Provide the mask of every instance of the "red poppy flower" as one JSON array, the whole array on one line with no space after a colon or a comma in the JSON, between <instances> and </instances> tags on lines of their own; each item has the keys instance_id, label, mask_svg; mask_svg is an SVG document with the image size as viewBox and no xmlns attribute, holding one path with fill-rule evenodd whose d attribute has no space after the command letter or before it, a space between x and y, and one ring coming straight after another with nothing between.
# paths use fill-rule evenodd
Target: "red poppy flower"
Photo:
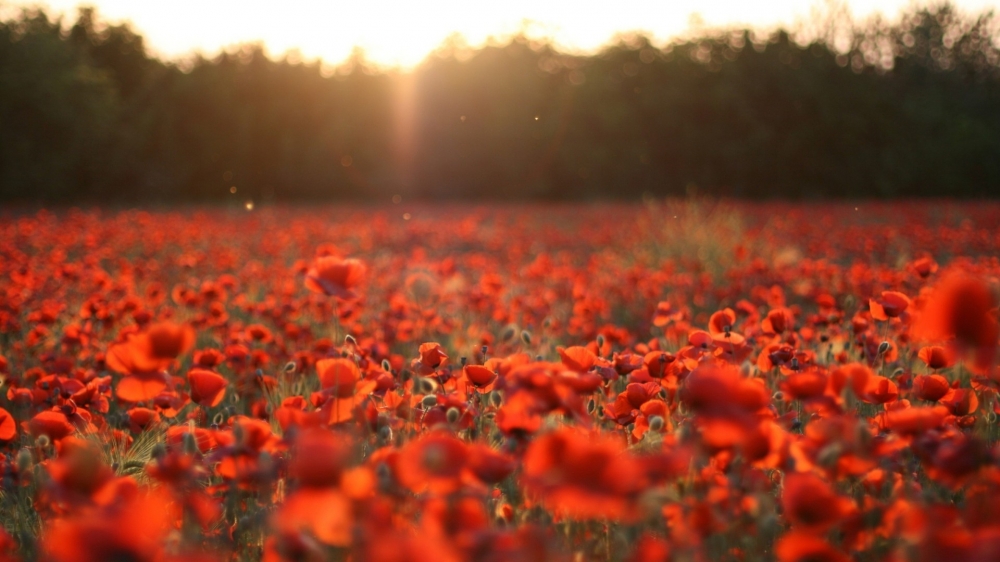
<instances>
[{"instance_id":1,"label":"red poppy flower","mask_svg":"<svg viewBox=\"0 0 1000 562\"><path fill-rule=\"evenodd\" d=\"M115 393L118 398L127 402L142 402L152 400L162 393L168 386L167 374L161 372L143 372L125 376L120 379L115 388Z\"/></svg>"},{"instance_id":2,"label":"red poppy flower","mask_svg":"<svg viewBox=\"0 0 1000 562\"><path fill-rule=\"evenodd\" d=\"M715 336L731 332L736 321L736 313L730 308L726 308L712 314L709 321L708 330L711 335Z\"/></svg>"},{"instance_id":3,"label":"red poppy flower","mask_svg":"<svg viewBox=\"0 0 1000 562\"><path fill-rule=\"evenodd\" d=\"M422 375L429 375L445 364L448 358L440 344L433 342L428 342L420 345L418 351L420 357L411 363L415 371Z\"/></svg>"},{"instance_id":4,"label":"red poppy flower","mask_svg":"<svg viewBox=\"0 0 1000 562\"><path fill-rule=\"evenodd\" d=\"M916 397L922 400L933 401L937 401L951 390L947 380L941 375L934 374L930 375L923 375L915 377L913 381L913 392Z\"/></svg>"},{"instance_id":5,"label":"red poppy flower","mask_svg":"<svg viewBox=\"0 0 1000 562\"><path fill-rule=\"evenodd\" d=\"M449 433L439 431L428 434L405 445L400 452L397 462L397 475L403 485L416 492L427 491L440 494L452 493L461 487L461 475L466 466L469 454L466 444Z\"/></svg>"},{"instance_id":6,"label":"red poppy flower","mask_svg":"<svg viewBox=\"0 0 1000 562\"><path fill-rule=\"evenodd\" d=\"M316 368L322 388L331 391L336 397L345 398L353 396L356 384L361 377L360 369L352 360L345 358L333 358L317 361Z\"/></svg>"},{"instance_id":7,"label":"red poppy flower","mask_svg":"<svg viewBox=\"0 0 1000 562\"><path fill-rule=\"evenodd\" d=\"M105 562L111 560L128 560L138 562L151 562L161 559L163 540L170 528L174 514L169 496L161 492L137 495L107 512L88 512L75 517L55 519L45 530L42 539L43 559L55 562Z\"/></svg>"},{"instance_id":8,"label":"red poppy flower","mask_svg":"<svg viewBox=\"0 0 1000 562\"><path fill-rule=\"evenodd\" d=\"M925 363L930 368L936 370L950 367L953 363L954 359L950 351L944 347L938 346L925 346L920 349L918 353L919 359Z\"/></svg>"},{"instance_id":9,"label":"red poppy flower","mask_svg":"<svg viewBox=\"0 0 1000 562\"><path fill-rule=\"evenodd\" d=\"M596 355L586 348L581 346L574 346L567 348L558 347L557 350L561 358L563 364L567 369L579 372L587 372L593 367L597 360Z\"/></svg>"},{"instance_id":10,"label":"red poppy flower","mask_svg":"<svg viewBox=\"0 0 1000 562\"><path fill-rule=\"evenodd\" d=\"M180 355L184 353L194 345L195 331L189 326L176 324L169 322L162 322L151 326L143 332L129 337L125 342L113 345L108 349L105 361L110 368L122 374L146 373L165 369Z\"/></svg>"},{"instance_id":11,"label":"red poppy flower","mask_svg":"<svg viewBox=\"0 0 1000 562\"><path fill-rule=\"evenodd\" d=\"M295 439L289 464L289 475L297 480L300 486L319 488L317 487L339 486L344 471L347 467L352 449L352 443L346 438L329 430L315 429L304 429Z\"/></svg>"},{"instance_id":12,"label":"red poppy flower","mask_svg":"<svg viewBox=\"0 0 1000 562\"><path fill-rule=\"evenodd\" d=\"M345 300L352 300L358 297L354 290L362 281L366 272L366 266L358 259L344 259L332 256L323 256L316 259L306 274L305 281L305 286L312 291Z\"/></svg>"},{"instance_id":13,"label":"red poppy flower","mask_svg":"<svg viewBox=\"0 0 1000 562\"><path fill-rule=\"evenodd\" d=\"M914 333L919 339L943 341L953 338L960 347L970 350L973 354L972 368L983 374L992 368L1000 338L1000 328L996 315L997 302L990 285L980 278L958 271L950 275L930 294L914 328Z\"/></svg>"},{"instance_id":14,"label":"red poppy flower","mask_svg":"<svg viewBox=\"0 0 1000 562\"><path fill-rule=\"evenodd\" d=\"M526 487L540 494L545 505L557 513L576 519L610 519L633 520L639 516L635 502L644 486L641 466L635 459L626 453L624 441L620 439L570 428L563 428L537 438L530 444L522 462Z\"/></svg>"},{"instance_id":15,"label":"red poppy flower","mask_svg":"<svg viewBox=\"0 0 1000 562\"><path fill-rule=\"evenodd\" d=\"M933 407L913 407L888 411L885 415L885 426L891 430L904 435L911 435L923 432L933 428L940 427L949 413L948 409L942 406Z\"/></svg>"},{"instance_id":16,"label":"red poppy flower","mask_svg":"<svg viewBox=\"0 0 1000 562\"><path fill-rule=\"evenodd\" d=\"M25 422L27 431L33 436L45 435L54 440L59 440L76 432L74 426L70 423L65 414L58 410L47 410L39 413L29 421Z\"/></svg>"},{"instance_id":17,"label":"red poppy flower","mask_svg":"<svg viewBox=\"0 0 1000 562\"><path fill-rule=\"evenodd\" d=\"M0 407L0 441L11 441L16 437L17 433L16 421L12 415L6 410Z\"/></svg>"},{"instance_id":18,"label":"red poppy flower","mask_svg":"<svg viewBox=\"0 0 1000 562\"><path fill-rule=\"evenodd\" d=\"M192 369L187 376L191 389L191 400L200 405L207 407L215 407L223 400L228 383L226 379L217 373L203 369Z\"/></svg>"},{"instance_id":19,"label":"red poppy flower","mask_svg":"<svg viewBox=\"0 0 1000 562\"><path fill-rule=\"evenodd\" d=\"M653 320L653 326L662 327L681 319L683 316L683 312L673 311L670 303L665 301L661 301L657 305Z\"/></svg>"},{"instance_id":20,"label":"red poppy flower","mask_svg":"<svg viewBox=\"0 0 1000 562\"><path fill-rule=\"evenodd\" d=\"M476 443L468 446L468 470L479 480L487 484L495 484L500 482L512 473L517 465L515 459L498 451L487 445L480 443Z\"/></svg>"},{"instance_id":21,"label":"red poppy flower","mask_svg":"<svg viewBox=\"0 0 1000 562\"><path fill-rule=\"evenodd\" d=\"M467 379L477 388L485 388L494 382L497 377L496 373L483 366L475 365L469 365L464 368L464 372Z\"/></svg>"},{"instance_id":22,"label":"red poppy flower","mask_svg":"<svg viewBox=\"0 0 1000 562\"><path fill-rule=\"evenodd\" d=\"M133 433L139 433L149 427L159 422L161 418L159 413L154 410L146 408L136 407L129 409L128 413L130 426Z\"/></svg>"},{"instance_id":23,"label":"red poppy flower","mask_svg":"<svg viewBox=\"0 0 1000 562\"><path fill-rule=\"evenodd\" d=\"M873 318L880 321L886 321L890 318L896 318L901 316L910 305L910 299L905 295L899 292L893 291L883 291L880 296L869 300L870 311Z\"/></svg>"},{"instance_id":24,"label":"red poppy flower","mask_svg":"<svg viewBox=\"0 0 1000 562\"><path fill-rule=\"evenodd\" d=\"M785 475L781 500L785 516L795 528L804 531L823 533L842 521L853 507L851 500L837 495L830 485L814 474L793 472Z\"/></svg>"},{"instance_id":25,"label":"red poppy flower","mask_svg":"<svg viewBox=\"0 0 1000 562\"><path fill-rule=\"evenodd\" d=\"M781 537L775 545L775 552L778 562L848 562L852 559L836 549L823 539L811 534L793 531Z\"/></svg>"}]
</instances>

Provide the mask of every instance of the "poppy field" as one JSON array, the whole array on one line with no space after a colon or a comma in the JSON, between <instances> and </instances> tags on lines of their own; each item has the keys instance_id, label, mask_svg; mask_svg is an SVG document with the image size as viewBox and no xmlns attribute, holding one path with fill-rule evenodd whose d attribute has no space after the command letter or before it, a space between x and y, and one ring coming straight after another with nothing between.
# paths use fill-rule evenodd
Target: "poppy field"
<instances>
[{"instance_id":1,"label":"poppy field","mask_svg":"<svg viewBox=\"0 0 1000 562\"><path fill-rule=\"evenodd\" d=\"M595 205L315 207L270 206L4 211L0 227L0 560L103 561L581 561L991 561L1000 559L1000 325L1000 204L979 202L749 203L693 199Z\"/></svg>"}]
</instances>

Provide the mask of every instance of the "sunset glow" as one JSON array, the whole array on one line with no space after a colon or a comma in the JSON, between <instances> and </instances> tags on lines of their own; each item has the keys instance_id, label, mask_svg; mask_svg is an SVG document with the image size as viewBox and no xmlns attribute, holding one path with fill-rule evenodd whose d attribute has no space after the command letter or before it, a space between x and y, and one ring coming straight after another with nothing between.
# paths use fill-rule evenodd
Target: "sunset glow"
<instances>
[{"instance_id":1,"label":"sunset glow","mask_svg":"<svg viewBox=\"0 0 1000 562\"><path fill-rule=\"evenodd\" d=\"M222 0L177 0L171 3L128 0L97 0L93 3L102 19L114 22L130 21L146 37L154 54L176 59L197 51L209 56L238 43L261 41L272 56L292 52L307 60L319 58L334 64L347 58L355 47L363 49L368 59L382 65L410 67L418 63L450 36L461 35L472 47L525 30L529 36L551 38L564 49L593 50L622 32L641 31L661 42L698 26L746 25L764 27L780 24L792 25L826 9L827 3L802 0L770 0L766 2L745 2L734 0L626 0L609 3L584 3L559 0L544 1L469 2L450 0L423 2L402 2L391 0L360 2L296 0L277 2ZM848 3L857 18L880 12L891 18L910 3L906 0L854 0ZM78 4L77 0L52 0L43 4L72 18ZM968 0L958 4L967 11L999 6L998 0ZM36 3L17 1L4 3L8 8Z\"/></svg>"}]
</instances>

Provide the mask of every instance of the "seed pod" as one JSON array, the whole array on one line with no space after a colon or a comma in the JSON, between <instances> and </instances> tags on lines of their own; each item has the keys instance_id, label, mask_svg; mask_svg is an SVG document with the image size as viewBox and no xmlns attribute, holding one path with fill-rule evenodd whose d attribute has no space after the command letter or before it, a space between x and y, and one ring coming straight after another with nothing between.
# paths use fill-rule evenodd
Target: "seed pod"
<instances>
[{"instance_id":1,"label":"seed pod","mask_svg":"<svg viewBox=\"0 0 1000 562\"><path fill-rule=\"evenodd\" d=\"M26 474L30 469L33 463L32 453L26 448L22 448L18 453L16 459L16 464L19 474Z\"/></svg>"},{"instance_id":2,"label":"seed pod","mask_svg":"<svg viewBox=\"0 0 1000 562\"><path fill-rule=\"evenodd\" d=\"M388 425L383 425L385 426L380 427L378 431L378 435L380 440L384 442L391 440L393 435L392 430Z\"/></svg>"}]
</instances>

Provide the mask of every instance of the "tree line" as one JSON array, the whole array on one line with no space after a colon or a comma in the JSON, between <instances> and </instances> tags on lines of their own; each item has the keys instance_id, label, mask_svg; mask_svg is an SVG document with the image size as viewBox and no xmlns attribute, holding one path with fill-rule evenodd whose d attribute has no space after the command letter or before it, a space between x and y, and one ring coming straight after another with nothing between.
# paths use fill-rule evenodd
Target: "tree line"
<instances>
[{"instance_id":1,"label":"tree line","mask_svg":"<svg viewBox=\"0 0 1000 562\"><path fill-rule=\"evenodd\" d=\"M737 197L794 197L994 196L1000 193L1000 63L996 19L992 13L968 14L946 4L907 12L897 20L856 23L832 17L817 24L806 39L799 31L707 30L659 47L640 35L623 36L594 55L573 55L524 36L474 49L453 38L413 71L377 69L359 52L333 71L313 62L268 57L259 44L242 45L212 58L198 56L179 62L151 57L142 36L127 24L107 24L91 9L81 9L71 24L40 10L25 10L0 22L0 200L30 202L99 202L146 203L243 199L266 202L311 199L377 200L398 195L411 198L596 199L705 193Z\"/></svg>"}]
</instances>

